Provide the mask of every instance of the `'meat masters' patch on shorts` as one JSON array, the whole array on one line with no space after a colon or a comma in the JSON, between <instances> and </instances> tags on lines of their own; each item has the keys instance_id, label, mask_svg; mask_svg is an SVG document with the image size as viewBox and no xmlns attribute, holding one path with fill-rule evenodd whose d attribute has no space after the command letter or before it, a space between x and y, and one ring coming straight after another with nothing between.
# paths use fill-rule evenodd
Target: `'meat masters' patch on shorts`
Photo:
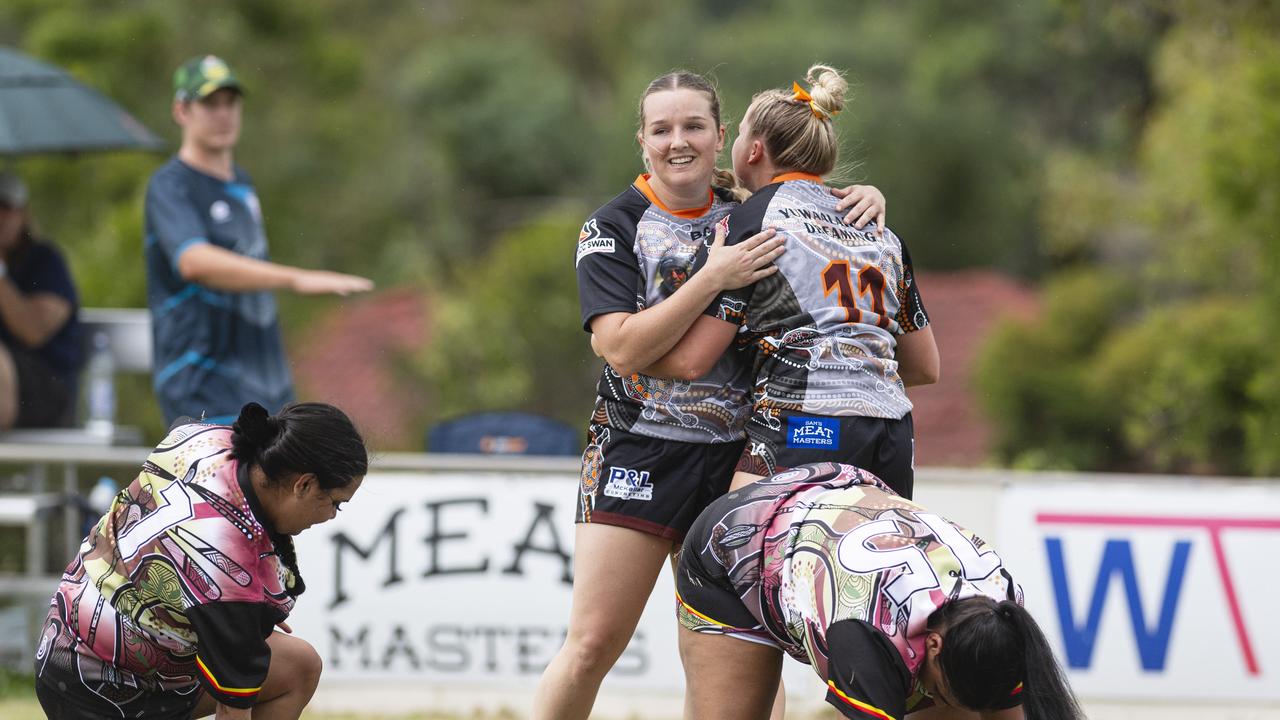
<instances>
[{"instance_id":1,"label":"'meat masters' patch on shorts","mask_svg":"<svg viewBox=\"0 0 1280 720\"><path fill-rule=\"evenodd\" d=\"M834 450L839 450L839 436L840 424L837 418L791 416L787 418L787 448L798 448Z\"/></svg>"}]
</instances>

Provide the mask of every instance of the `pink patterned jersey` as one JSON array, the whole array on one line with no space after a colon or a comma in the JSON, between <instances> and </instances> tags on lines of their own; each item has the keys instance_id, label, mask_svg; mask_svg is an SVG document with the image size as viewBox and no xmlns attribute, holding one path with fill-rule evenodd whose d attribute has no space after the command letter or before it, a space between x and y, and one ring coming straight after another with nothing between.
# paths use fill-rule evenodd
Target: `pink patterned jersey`
<instances>
[{"instance_id":1,"label":"pink patterned jersey","mask_svg":"<svg viewBox=\"0 0 1280 720\"><path fill-rule=\"evenodd\" d=\"M699 566L711 570L707 577L724 577L749 614L731 624L682 599L679 608L681 625L696 631L732 635L777 646L800 661L810 664L833 691L844 691L831 651L846 641L832 635L861 628L889 642L908 674L906 709L919 709L921 688L914 682L923 659L927 619L942 604L979 595L1021 602L1021 590L1004 567L1000 558L979 536L892 492L870 473L846 464L823 463L798 467L731 493L708 508L686 542L685 553L696 552Z\"/></svg>"},{"instance_id":2,"label":"pink patterned jersey","mask_svg":"<svg viewBox=\"0 0 1280 720\"><path fill-rule=\"evenodd\" d=\"M250 707L264 681L270 656L266 641L276 623L285 620L295 601L287 591L293 576L276 555L272 529L248 480L248 470L231 456L231 429L224 426L193 424L175 428L147 459L136 479L115 498L111 508L85 539L54 596L36 662L42 673L69 673L111 701L128 701L135 693L176 690L187 693L199 685L225 705Z\"/></svg>"}]
</instances>

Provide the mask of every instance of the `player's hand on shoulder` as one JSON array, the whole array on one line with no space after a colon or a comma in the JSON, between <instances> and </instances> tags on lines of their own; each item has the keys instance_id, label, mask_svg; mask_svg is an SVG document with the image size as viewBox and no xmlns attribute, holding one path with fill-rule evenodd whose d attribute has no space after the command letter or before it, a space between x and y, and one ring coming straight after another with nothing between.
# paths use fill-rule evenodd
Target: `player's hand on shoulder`
<instances>
[{"instance_id":1,"label":"player's hand on shoulder","mask_svg":"<svg viewBox=\"0 0 1280 720\"><path fill-rule=\"evenodd\" d=\"M877 235L883 236L885 226L886 200L882 192L873 185L851 185L843 188L831 189L831 193L840 199L836 206L837 211L847 211L843 219L846 223L861 230L870 220L875 220L877 228Z\"/></svg>"},{"instance_id":2,"label":"player's hand on shoulder","mask_svg":"<svg viewBox=\"0 0 1280 720\"><path fill-rule=\"evenodd\" d=\"M320 294L335 294L343 296L355 293L366 292L373 289L374 285L371 280L358 276L321 270L300 270L293 280L293 289L296 293L309 295Z\"/></svg>"},{"instance_id":3,"label":"player's hand on shoulder","mask_svg":"<svg viewBox=\"0 0 1280 720\"><path fill-rule=\"evenodd\" d=\"M724 222L717 224L713 244L709 247L707 263L700 272L714 277L721 290L732 290L744 287L776 272L773 261L785 251L784 245L785 239L770 228L754 235L742 242L731 246L725 246L726 227Z\"/></svg>"}]
</instances>

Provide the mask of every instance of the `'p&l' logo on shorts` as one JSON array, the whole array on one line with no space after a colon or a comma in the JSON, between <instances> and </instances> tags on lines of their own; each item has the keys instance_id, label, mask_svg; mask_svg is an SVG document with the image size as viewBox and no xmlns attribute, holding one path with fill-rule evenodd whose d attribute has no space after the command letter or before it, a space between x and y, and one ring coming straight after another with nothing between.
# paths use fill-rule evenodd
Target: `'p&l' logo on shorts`
<instances>
[{"instance_id":1,"label":"'p&l' logo on shorts","mask_svg":"<svg viewBox=\"0 0 1280 720\"><path fill-rule=\"evenodd\" d=\"M840 424L837 418L798 417L792 416L787 418L787 447L822 450L838 450Z\"/></svg>"},{"instance_id":2,"label":"'p&l' logo on shorts","mask_svg":"<svg viewBox=\"0 0 1280 720\"><path fill-rule=\"evenodd\" d=\"M602 491L605 495L626 500L652 500L653 494L653 485L649 482L650 475L649 471L638 471L620 467L610 467L608 479Z\"/></svg>"}]
</instances>

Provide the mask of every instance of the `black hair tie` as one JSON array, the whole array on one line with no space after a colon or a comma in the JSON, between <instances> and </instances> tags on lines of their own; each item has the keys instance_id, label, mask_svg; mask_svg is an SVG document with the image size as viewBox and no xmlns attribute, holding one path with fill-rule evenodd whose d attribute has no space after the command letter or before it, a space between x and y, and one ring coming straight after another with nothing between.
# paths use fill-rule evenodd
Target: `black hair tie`
<instances>
[{"instance_id":1,"label":"black hair tie","mask_svg":"<svg viewBox=\"0 0 1280 720\"><path fill-rule=\"evenodd\" d=\"M266 447L275 439L279 431L279 423L272 418L264 407L257 403L251 402L243 407L236 422L233 426L233 431L242 435L259 449Z\"/></svg>"},{"instance_id":2,"label":"black hair tie","mask_svg":"<svg viewBox=\"0 0 1280 720\"><path fill-rule=\"evenodd\" d=\"M1011 622L1015 621L1014 611L1012 607L1010 607L1011 601L1000 601L996 606L995 610L999 617L1006 621Z\"/></svg>"}]
</instances>

